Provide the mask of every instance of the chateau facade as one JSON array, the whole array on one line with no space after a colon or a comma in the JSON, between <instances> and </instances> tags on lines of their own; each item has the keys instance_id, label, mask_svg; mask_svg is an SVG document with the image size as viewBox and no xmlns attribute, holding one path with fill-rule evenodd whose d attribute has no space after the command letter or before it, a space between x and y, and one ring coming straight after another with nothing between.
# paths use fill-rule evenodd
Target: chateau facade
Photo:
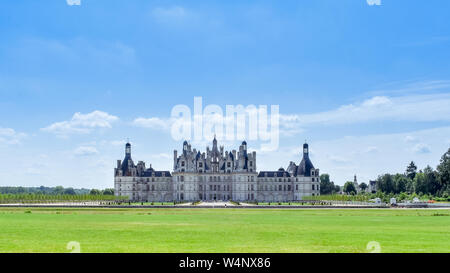
<instances>
[{"instance_id":1,"label":"chateau facade","mask_svg":"<svg viewBox=\"0 0 450 273\"><path fill-rule=\"evenodd\" d=\"M309 157L309 148L307 143L303 144L303 158L298 165L291 161L286 170L282 168L276 171L265 171L257 172L256 157L256 152L247 152L247 144L244 140L238 150L224 151L224 146L218 147L216 138L214 138L212 148L207 147L207 151L202 153L191 146L186 140L183 144L183 149L178 156L178 151L174 150L173 172L165 171L155 171L151 166L147 168L142 160L135 165L131 157L131 146L128 142L125 147L125 157L123 161L117 160L117 166L114 170L115 192L116 196L128 196L130 200L144 202L193 201L205 201L224 200L259 202L278 202L302 200L302 196L320 195L320 187L319 169L315 169Z\"/></svg>"}]
</instances>

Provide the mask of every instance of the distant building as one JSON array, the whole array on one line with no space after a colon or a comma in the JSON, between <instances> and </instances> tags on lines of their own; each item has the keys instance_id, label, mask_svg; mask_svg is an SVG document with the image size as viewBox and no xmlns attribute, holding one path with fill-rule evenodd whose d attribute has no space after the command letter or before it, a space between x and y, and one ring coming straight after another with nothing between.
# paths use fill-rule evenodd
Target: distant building
<instances>
[{"instance_id":1,"label":"distant building","mask_svg":"<svg viewBox=\"0 0 450 273\"><path fill-rule=\"evenodd\" d=\"M354 179L353 183L355 188L358 194L359 193L361 192L361 189L357 181L357 177L355 173L354 178Z\"/></svg>"},{"instance_id":2,"label":"distant building","mask_svg":"<svg viewBox=\"0 0 450 273\"><path fill-rule=\"evenodd\" d=\"M368 193L375 193L377 192L377 188L376 181L369 181L368 186Z\"/></svg>"},{"instance_id":3,"label":"distant building","mask_svg":"<svg viewBox=\"0 0 450 273\"><path fill-rule=\"evenodd\" d=\"M292 161L286 170L281 168L276 171L263 171L257 173L256 152L247 152L247 142L242 142L238 151L234 150L230 152L224 150L224 146L218 147L216 139L214 138L212 148L207 147L206 153L193 149L187 141L184 142L182 152L174 151L173 172L165 171L156 171L150 166L147 170L144 162L140 161L135 165L131 157L131 146L128 142L125 147L125 157L123 161L118 160L114 171L115 189L115 194L119 196L128 196L131 201L194 201L201 200L206 201L221 200L275 202L301 200L303 196L320 195L320 186L319 169L315 169L309 157L309 148L307 143L303 144L303 157L298 166Z\"/></svg>"}]
</instances>

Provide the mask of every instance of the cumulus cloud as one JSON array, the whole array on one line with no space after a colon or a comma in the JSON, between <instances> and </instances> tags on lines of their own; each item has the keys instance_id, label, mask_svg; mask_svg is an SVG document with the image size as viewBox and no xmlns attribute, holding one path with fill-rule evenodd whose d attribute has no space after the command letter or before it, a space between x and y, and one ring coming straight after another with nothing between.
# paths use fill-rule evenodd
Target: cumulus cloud
<instances>
[{"instance_id":1,"label":"cumulus cloud","mask_svg":"<svg viewBox=\"0 0 450 273\"><path fill-rule=\"evenodd\" d=\"M375 96L367 99L360 102L344 105L332 110L308 114L279 114L279 128L280 136L290 137L298 135L311 127L338 125L358 124L382 121L391 122L425 122L450 121L450 94L442 94L417 95L403 96ZM145 118L139 117L132 122L134 126L169 131L176 119L172 118L158 117ZM404 138L406 142L413 142L417 140L412 136L408 136ZM237 124L238 128L248 126L248 121L244 124ZM214 117L209 117L208 121L214 121ZM226 123L226 116L222 120Z\"/></svg>"},{"instance_id":2,"label":"cumulus cloud","mask_svg":"<svg viewBox=\"0 0 450 273\"><path fill-rule=\"evenodd\" d=\"M90 133L93 129L100 128L111 128L113 123L119 119L118 117L108 114L108 113L97 110L87 114L78 113L80 112L74 114L71 120L67 121L57 122L50 125L48 127L42 128L43 131L48 132L54 133L60 136L66 136L70 134L85 134Z\"/></svg>"},{"instance_id":3,"label":"cumulus cloud","mask_svg":"<svg viewBox=\"0 0 450 273\"><path fill-rule=\"evenodd\" d=\"M190 16L192 20L192 14L187 10L183 7L179 6L172 6L170 7L157 7L152 10L151 14L155 21L161 24L174 26L179 25L182 23L186 23L187 20Z\"/></svg>"},{"instance_id":4,"label":"cumulus cloud","mask_svg":"<svg viewBox=\"0 0 450 273\"><path fill-rule=\"evenodd\" d=\"M408 134L405 138L405 142L409 142L409 143L417 141L417 138L413 136L409 135Z\"/></svg>"},{"instance_id":5,"label":"cumulus cloud","mask_svg":"<svg viewBox=\"0 0 450 273\"><path fill-rule=\"evenodd\" d=\"M170 129L170 127L173 121L170 119L161 118L155 117L148 118L138 117L140 118L136 118L133 122L133 126L134 125L138 127L148 128L160 130L166 130Z\"/></svg>"},{"instance_id":6,"label":"cumulus cloud","mask_svg":"<svg viewBox=\"0 0 450 273\"><path fill-rule=\"evenodd\" d=\"M81 0L66 0L67 5L72 6L77 5L75 6L80 6L81 4Z\"/></svg>"},{"instance_id":7,"label":"cumulus cloud","mask_svg":"<svg viewBox=\"0 0 450 273\"><path fill-rule=\"evenodd\" d=\"M89 156L98 154L98 150L95 147L91 146L81 146L76 149L75 148L74 154L77 156Z\"/></svg>"},{"instance_id":8,"label":"cumulus cloud","mask_svg":"<svg viewBox=\"0 0 450 273\"><path fill-rule=\"evenodd\" d=\"M429 153L431 152L430 147L426 144L422 143L418 143L420 144L416 144L413 148L413 151L418 154L422 154Z\"/></svg>"},{"instance_id":9,"label":"cumulus cloud","mask_svg":"<svg viewBox=\"0 0 450 273\"><path fill-rule=\"evenodd\" d=\"M328 159L333 162L335 163L342 164L347 163L350 161L346 158L341 156L335 155L328 155Z\"/></svg>"},{"instance_id":10,"label":"cumulus cloud","mask_svg":"<svg viewBox=\"0 0 450 273\"><path fill-rule=\"evenodd\" d=\"M410 161L414 161L421 170L428 165L435 168L439 163L440 157L449 149L448 136L450 133L450 127L441 127L437 128L418 131L412 131L404 133L382 134L378 134L362 136L352 136L342 137L335 139L313 141L309 143L310 151L310 156L315 167L319 168L322 173L329 173L332 180L341 185L352 178L354 174L358 174L358 181L365 182L376 179L378 175L386 173L403 173ZM298 163L301 159L301 146L286 146L279 150L268 154L259 154L259 162L258 169L262 170L266 169L270 170L282 162L286 167L291 159ZM409 143L404 141L407 135L412 135L420 139L426 140L426 142L414 143ZM296 151L296 155L289 155L289 150ZM370 147L377 147L375 151ZM371 150L373 152L364 152Z\"/></svg>"},{"instance_id":11,"label":"cumulus cloud","mask_svg":"<svg viewBox=\"0 0 450 273\"><path fill-rule=\"evenodd\" d=\"M381 4L381 0L366 0L368 5L372 6L375 5L380 6Z\"/></svg>"},{"instance_id":12,"label":"cumulus cloud","mask_svg":"<svg viewBox=\"0 0 450 273\"><path fill-rule=\"evenodd\" d=\"M309 114L304 114L280 115L280 126L299 130L305 127L321 125L351 124L378 121L408 121L419 122L442 121L450 121L450 94L432 94L430 95L419 95L395 97L375 96L360 103L344 105L334 110Z\"/></svg>"},{"instance_id":13,"label":"cumulus cloud","mask_svg":"<svg viewBox=\"0 0 450 273\"><path fill-rule=\"evenodd\" d=\"M8 144L12 145L13 144L19 144L22 139L26 137L26 134L17 132L14 129L10 128L1 128L0 126L0 143Z\"/></svg>"},{"instance_id":14,"label":"cumulus cloud","mask_svg":"<svg viewBox=\"0 0 450 273\"><path fill-rule=\"evenodd\" d=\"M379 151L379 150L378 148L374 146L369 146L371 147L367 147L364 151L364 153L375 153Z\"/></svg>"}]
</instances>

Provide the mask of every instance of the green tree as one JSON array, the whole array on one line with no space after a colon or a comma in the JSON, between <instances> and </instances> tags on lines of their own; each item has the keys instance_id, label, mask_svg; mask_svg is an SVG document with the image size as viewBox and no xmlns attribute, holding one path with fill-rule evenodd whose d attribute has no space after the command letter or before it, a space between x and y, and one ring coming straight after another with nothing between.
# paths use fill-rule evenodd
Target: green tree
<instances>
[{"instance_id":1,"label":"green tree","mask_svg":"<svg viewBox=\"0 0 450 273\"><path fill-rule=\"evenodd\" d=\"M405 175L401 174L397 174L393 176L394 191L396 194L401 193L407 191L408 178Z\"/></svg>"},{"instance_id":2,"label":"green tree","mask_svg":"<svg viewBox=\"0 0 450 273\"><path fill-rule=\"evenodd\" d=\"M450 190L450 147L447 152L442 156L440 160L440 164L437 167L437 169L438 181L442 190L445 191Z\"/></svg>"},{"instance_id":3,"label":"green tree","mask_svg":"<svg viewBox=\"0 0 450 273\"><path fill-rule=\"evenodd\" d=\"M385 174L383 175L378 177L377 182L377 188L382 192L388 193L392 193L395 192L394 181L393 183L392 175L390 174Z\"/></svg>"},{"instance_id":4,"label":"green tree","mask_svg":"<svg viewBox=\"0 0 450 273\"><path fill-rule=\"evenodd\" d=\"M363 184L362 182L359 186L362 191L365 192L368 187L368 185L367 184L363 182Z\"/></svg>"},{"instance_id":5,"label":"green tree","mask_svg":"<svg viewBox=\"0 0 450 273\"><path fill-rule=\"evenodd\" d=\"M114 189L112 189L108 188L110 189L106 189L103 191L103 195L114 195Z\"/></svg>"},{"instance_id":6,"label":"green tree","mask_svg":"<svg viewBox=\"0 0 450 273\"><path fill-rule=\"evenodd\" d=\"M441 187L441 186L438 179L438 173L435 171L429 166L427 166L423 171L425 178L425 183L427 188L427 192L423 192L433 195L435 195L440 191Z\"/></svg>"},{"instance_id":7,"label":"green tree","mask_svg":"<svg viewBox=\"0 0 450 273\"><path fill-rule=\"evenodd\" d=\"M57 195L62 194L63 194L64 190L65 189L61 186L56 186L53 190L53 194Z\"/></svg>"},{"instance_id":8,"label":"green tree","mask_svg":"<svg viewBox=\"0 0 450 273\"><path fill-rule=\"evenodd\" d=\"M408 166L406 170L406 173L407 177L411 179L411 180L414 179L417 172L417 167L413 161L411 161L411 162Z\"/></svg>"},{"instance_id":9,"label":"green tree","mask_svg":"<svg viewBox=\"0 0 450 273\"><path fill-rule=\"evenodd\" d=\"M72 188L68 188L64 189L64 194L70 195L74 195L76 194L74 189Z\"/></svg>"},{"instance_id":10,"label":"green tree","mask_svg":"<svg viewBox=\"0 0 450 273\"><path fill-rule=\"evenodd\" d=\"M323 195L330 194L334 193L335 187L334 188L334 183L330 181L330 177L329 174L321 174L320 177L320 194Z\"/></svg>"},{"instance_id":11,"label":"green tree","mask_svg":"<svg viewBox=\"0 0 450 273\"><path fill-rule=\"evenodd\" d=\"M91 189L90 194L91 195L101 195L101 191L97 189Z\"/></svg>"},{"instance_id":12,"label":"green tree","mask_svg":"<svg viewBox=\"0 0 450 273\"><path fill-rule=\"evenodd\" d=\"M423 193L421 194L428 192L428 188L426 183L425 174L422 172L420 172L415 175L414 182L415 193L418 194Z\"/></svg>"},{"instance_id":13,"label":"green tree","mask_svg":"<svg viewBox=\"0 0 450 273\"><path fill-rule=\"evenodd\" d=\"M335 185L334 187L334 191L335 193L339 193L341 191L341 187L339 185Z\"/></svg>"},{"instance_id":14,"label":"green tree","mask_svg":"<svg viewBox=\"0 0 450 273\"><path fill-rule=\"evenodd\" d=\"M344 184L344 186L343 191L348 194L356 194L357 192L357 191L354 184L352 183L354 182L349 181Z\"/></svg>"}]
</instances>

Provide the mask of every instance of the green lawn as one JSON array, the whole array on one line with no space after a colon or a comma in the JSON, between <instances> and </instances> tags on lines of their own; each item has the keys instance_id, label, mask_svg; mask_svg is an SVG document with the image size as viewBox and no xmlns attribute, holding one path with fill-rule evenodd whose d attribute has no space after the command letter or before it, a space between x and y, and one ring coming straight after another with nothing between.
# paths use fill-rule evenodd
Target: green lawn
<instances>
[{"instance_id":1,"label":"green lawn","mask_svg":"<svg viewBox=\"0 0 450 273\"><path fill-rule=\"evenodd\" d=\"M76 241L80 243L82 252L367 252L366 246L369 241L378 241L382 252L450 252L450 210L351 209L159 209L92 209L0 208L0 252L68 252L66 246L69 241Z\"/></svg>"}]
</instances>

